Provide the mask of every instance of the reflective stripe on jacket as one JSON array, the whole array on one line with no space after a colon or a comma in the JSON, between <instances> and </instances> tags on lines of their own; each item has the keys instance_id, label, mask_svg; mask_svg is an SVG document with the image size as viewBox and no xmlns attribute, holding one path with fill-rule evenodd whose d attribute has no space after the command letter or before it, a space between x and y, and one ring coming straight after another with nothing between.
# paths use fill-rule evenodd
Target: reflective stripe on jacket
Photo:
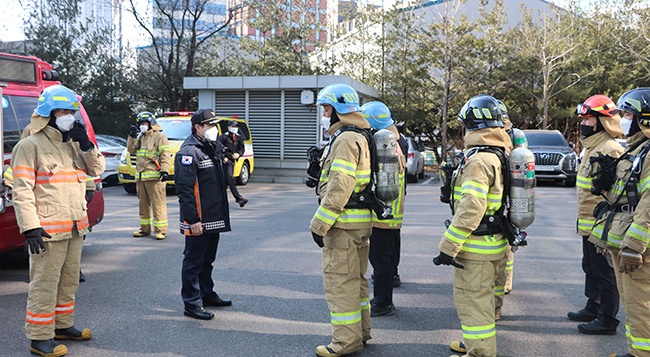
<instances>
[{"instance_id":1,"label":"reflective stripe on jacket","mask_svg":"<svg viewBox=\"0 0 650 357\"><path fill-rule=\"evenodd\" d=\"M324 236L332 226L343 229L367 229L371 227L372 218L370 209L363 209L343 208L348 202L353 192L361 192L370 183L371 162L368 142L364 135L353 131L344 131L338 135L330 149L322 169L319 185L320 204L311 221L310 230L315 233ZM345 116L353 125L367 129L368 125L358 111ZM336 123L329 130L332 134L347 124L342 120Z\"/></svg>"},{"instance_id":2,"label":"reflective stripe on jacket","mask_svg":"<svg viewBox=\"0 0 650 357\"><path fill-rule=\"evenodd\" d=\"M603 197L599 195L595 195L591 193L592 181L590 174L591 167L590 158L598 156L599 154L608 155L614 158L618 158L624 151L622 147L608 132L604 130L582 140L586 150L578 169L577 176L577 184L576 184L578 203L577 231L580 236L589 236L595 223L595 218L593 215L593 210L598 203L604 201Z\"/></svg>"},{"instance_id":3,"label":"reflective stripe on jacket","mask_svg":"<svg viewBox=\"0 0 650 357\"><path fill-rule=\"evenodd\" d=\"M78 143L70 141L62 142L62 134L57 130L47 125L45 128L20 141L13 149L11 165L13 172L13 199L16 216L21 233L31 229L42 227L52 236L51 240L64 240L72 237L71 231L76 227L80 235L86 234L89 228L85 196L87 176L100 176L105 168L104 158L96 147L86 153L81 150Z\"/></svg>"},{"instance_id":4,"label":"reflective stripe on jacket","mask_svg":"<svg viewBox=\"0 0 650 357\"><path fill-rule=\"evenodd\" d=\"M127 144L127 150L132 155L136 155L136 170L135 177L136 181L148 181L159 180L161 170L169 173L171 161L171 157L169 143L167 137L162 133L162 129L159 124L154 124L151 128L139 136L138 138L128 137ZM153 160L157 160L160 168L156 164Z\"/></svg>"}]
</instances>

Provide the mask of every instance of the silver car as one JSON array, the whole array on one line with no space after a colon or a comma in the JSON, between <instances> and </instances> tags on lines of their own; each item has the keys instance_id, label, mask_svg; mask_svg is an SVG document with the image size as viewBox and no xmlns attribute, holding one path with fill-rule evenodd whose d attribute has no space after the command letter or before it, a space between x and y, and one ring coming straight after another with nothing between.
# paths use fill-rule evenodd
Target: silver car
<instances>
[{"instance_id":1,"label":"silver car","mask_svg":"<svg viewBox=\"0 0 650 357\"><path fill-rule=\"evenodd\" d=\"M102 182L107 185L116 185L118 182L118 163L121 154L126 148L126 139L119 137L109 135L97 134L96 137L99 151L103 154L106 164L105 170L102 176Z\"/></svg>"},{"instance_id":2,"label":"silver car","mask_svg":"<svg viewBox=\"0 0 650 357\"><path fill-rule=\"evenodd\" d=\"M412 183L417 183L419 178L424 178L424 159L418 147L416 142L411 137L407 137L406 140L408 144L407 163L406 167L407 171L407 182Z\"/></svg>"}]
</instances>

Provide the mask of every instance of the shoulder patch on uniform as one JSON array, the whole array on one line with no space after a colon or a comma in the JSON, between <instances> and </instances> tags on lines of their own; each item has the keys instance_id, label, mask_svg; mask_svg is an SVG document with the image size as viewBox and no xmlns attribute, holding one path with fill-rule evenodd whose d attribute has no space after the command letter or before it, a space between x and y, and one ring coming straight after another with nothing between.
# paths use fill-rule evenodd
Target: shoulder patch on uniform
<instances>
[{"instance_id":1,"label":"shoulder patch on uniform","mask_svg":"<svg viewBox=\"0 0 650 357\"><path fill-rule=\"evenodd\" d=\"M181 160L181 164L187 166L192 165L193 161L193 157L191 156L182 156Z\"/></svg>"}]
</instances>

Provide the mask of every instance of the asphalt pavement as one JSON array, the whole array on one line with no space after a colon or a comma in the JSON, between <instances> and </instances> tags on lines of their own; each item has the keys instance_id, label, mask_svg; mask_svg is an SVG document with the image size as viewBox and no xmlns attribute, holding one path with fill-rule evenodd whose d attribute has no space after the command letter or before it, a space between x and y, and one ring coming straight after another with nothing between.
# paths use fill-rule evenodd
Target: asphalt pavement
<instances>
[{"instance_id":1,"label":"asphalt pavement","mask_svg":"<svg viewBox=\"0 0 650 357\"><path fill-rule=\"evenodd\" d=\"M185 317L179 288L184 237L178 232L178 204L176 196L168 195L170 233L164 241L131 237L139 223L137 198L124 192L120 186L105 188L106 211L104 219L85 240L81 266L88 280L80 284L76 299L75 326L92 328L94 336L90 341L66 342L70 356L253 356L313 356L316 345L328 343L331 335L328 311L323 292L320 249L314 244L308 230L309 222L317 206L315 192L301 184L250 183L238 188L251 201L241 209L229 195L233 231L222 235L213 275L218 293L224 298L233 300L233 307L209 308L217 316L211 321L201 321ZM581 269L581 240L575 232L576 189L550 183L536 189L536 220L529 230L529 246L521 249L515 255L514 291L506 296L502 319L497 324L498 356L602 356L626 352L623 322L615 336L588 336L577 332L577 323L566 319L566 312L584 307L584 274ZM403 285L394 291L395 315L373 318L372 339L359 356L450 356L448 342L461 338L460 324L453 304L451 267L436 267L431 262L451 211L438 200L439 185L430 179L408 187L399 272ZM29 273L24 253L0 254L0 356L27 356L29 343L23 332ZM618 318L624 322L622 307Z\"/></svg>"}]
</instances>

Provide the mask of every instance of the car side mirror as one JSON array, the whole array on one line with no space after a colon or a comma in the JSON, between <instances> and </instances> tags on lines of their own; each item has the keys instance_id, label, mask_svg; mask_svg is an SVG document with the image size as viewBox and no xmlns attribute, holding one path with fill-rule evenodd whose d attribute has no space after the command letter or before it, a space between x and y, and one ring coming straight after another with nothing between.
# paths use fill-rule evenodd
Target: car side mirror
<instances>
[{"instance_id":1,"label":"car side mirror","mask_svg":"<svg viewBox=\"0 0 650 357\"><path fill-rule=\"evenodd\" d=\"M569 142L569 147L573 149L575 148L575 143L571 142Z\"/></svg>"}]
</instances>

